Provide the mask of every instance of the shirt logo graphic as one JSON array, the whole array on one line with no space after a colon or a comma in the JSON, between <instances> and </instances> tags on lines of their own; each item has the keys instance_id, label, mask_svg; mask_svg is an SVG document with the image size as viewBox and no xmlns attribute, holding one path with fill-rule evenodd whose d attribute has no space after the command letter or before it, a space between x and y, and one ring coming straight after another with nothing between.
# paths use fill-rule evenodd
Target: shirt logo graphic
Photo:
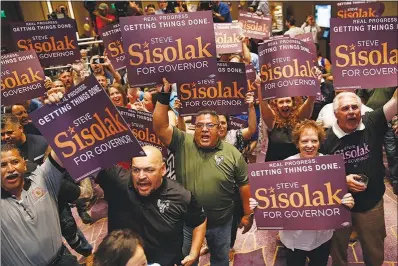
<instances>
[{"instance_id":1,"label":"shirt logo graphic","mask_svg":"<svg viewBox=\"0 0 398 266\"><path fill-rule=\"evenodd\" d=\"M218 166L224 162L224 156L221 156L215 155L215 159L217 166Z\"/></svg>"},{"instance_id":2,"label":"shirt logo graphic","mask_svg":"<svg viewBox=\"0 0 398 266\"><path fill-rule=\"evenodd\" d=\"M36 200L42 198L45 193L45 192L42 188L38 187L34 188L32 192L33 196Z\"/></svg>"},{"instance_id":3,"label":"shirt logo graphic","mask_svg":"<svg viewBox=\"0 0 398 266\"><path fill-rule=\"evenodd\" d=\"M157 205L159 209L160 213L164 213L165 210L169 208L170 201L169 200L165 200L163 201L159 199L158 200Z\"/></svg>"}]
</instances>

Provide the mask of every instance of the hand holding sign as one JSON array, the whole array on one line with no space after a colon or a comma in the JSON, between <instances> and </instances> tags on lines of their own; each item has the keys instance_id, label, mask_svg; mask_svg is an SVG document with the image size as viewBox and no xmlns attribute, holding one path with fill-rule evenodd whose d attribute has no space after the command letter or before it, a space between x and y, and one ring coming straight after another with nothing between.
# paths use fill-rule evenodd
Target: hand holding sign
<instances>
[{"instance_id":1,"label":"hand holding sign","mask_svg":"<svg viewBox=\"0 0 398 266\"><path fill-rule=\"evenodd\" d=\"M245 229L242 231L242 234L244 234L248 232L251 228L253 223L253 215L245 215L247 216L243 216L239 225L239 228L243 228L242 227Z\"/></svg>"},{"instance_id":2,"label":"hand holding sign","mask_svg":"<svg viewBox=\"0 0 398 266\"><path fill-rule=\"evenodd\" d=\"M348 193L344 195L342 199L341 203L351 209L354 207L355 203L354 198L353 198L351 193Z\"/></svg>"},{"instance_id":3,"label":"hand holding sign","mask_svg":"<svg viewBox=\"0 0 398 266\"><path fill-rule=\"evenodd\" d=\"M163 85L158 85L157 88L158 92L163 93L170 93L171 91L171 86L169 82L168 82L166 78L163 78L162 81L163 81Z\"/></svg>"},{"instance_id":4,"label":"hand holding sign","mask_svg":"<svg viewBox=\"0 0 398 266\"><path fill-rule=\"evenodd\" d=\"M249 105L249 109L250 108L254 106L254 93L246 93L245 98L245 103Z\"/></svg>"}]
</instances>

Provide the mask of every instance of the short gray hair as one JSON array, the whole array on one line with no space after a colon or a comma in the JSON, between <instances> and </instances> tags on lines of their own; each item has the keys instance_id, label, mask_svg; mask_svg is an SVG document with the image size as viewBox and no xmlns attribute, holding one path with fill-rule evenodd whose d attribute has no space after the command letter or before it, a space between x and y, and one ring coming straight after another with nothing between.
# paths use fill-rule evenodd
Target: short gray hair
<instances>
[{"instance_id":1,"label":"short gray hair","mask_svg":"<svg viewBox=\"0 0 398 266\"><path fill-rule=\"evenodd\" d=\"M358 103L358 107L361 108L362 104L361 100L359 96L352 92L341 92L334 98L333 103L333 109L335 114L340 106L339 107L339 103L340 99L346 97L352 97L356 98Z\"/></svg>"}]
</instances>

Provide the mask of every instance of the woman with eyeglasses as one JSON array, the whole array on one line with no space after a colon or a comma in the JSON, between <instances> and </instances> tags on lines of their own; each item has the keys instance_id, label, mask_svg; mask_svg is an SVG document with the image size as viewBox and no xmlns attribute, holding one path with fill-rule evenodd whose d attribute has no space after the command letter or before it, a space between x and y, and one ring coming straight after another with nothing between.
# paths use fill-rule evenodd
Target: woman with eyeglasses
<instances>
[{"instance_id":1,"label":"woman with eyeglasses","mask_svg":"<svg viewBox=\"0 0 398 266\"><path fill-rule=\"evenodd\" d=\"M308 257L310 261L309 266L327 266L331 244L331 240L334 230L279 230L280 240L286 247L288 249L286 257L287 261L287 266L304 266ZM312 158L323 155L319 153L320 144L324 141L326 134L322 126L311 120L304 120L296 125L292 132L292 140L298 149L299 153L289 157L285 160L305 158ZM354 199L349 192L342 197L341 203L349 208L354 207ZM258 203L254 198L250 198L250 207L253 211L258 205Z\"/></svg>"}]
</instances>

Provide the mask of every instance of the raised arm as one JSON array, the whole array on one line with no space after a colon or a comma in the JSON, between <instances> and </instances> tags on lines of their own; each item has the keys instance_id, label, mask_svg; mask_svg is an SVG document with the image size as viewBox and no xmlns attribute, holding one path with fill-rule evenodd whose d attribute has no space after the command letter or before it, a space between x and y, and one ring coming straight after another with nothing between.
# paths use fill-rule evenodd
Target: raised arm
<instances>
[{"instance_id":1,"label":"raised arm","mask_svg":"<svg viewBox=\"0 0 398 266\"><path fill-rule=\"evenodd\" d=\"M249 103L249 112L248 127L243 129L242 130L242 136L245 141L250 140L253 135L254 135L256 131L257 125L256 113L254 105L254 98L253 93L247 93L246 96L245 101L248 105Z\"/></svg>"},{"instance_id":2,"label":"raised arm","mask_svg":"<svg viewBox=\"0 0 398 266\"><path fill-rule=\"evenodd\" d=\"M173 131L173 127L169 123L168 111L170 95L171 85L166 79L163 79L164 85L161 87L159 87L158 101L157 102L153 114L153 128L156 134L164 145L167 147L170 145L172 139Z\"/></svg>"},{"instance_id":3,"label":"raised arm","mask_svg":"<svg viewBox=\"0 0 398 266\"><path fill-rule=\"evenodd\" d=\"M258 88L258 96L260 107L261 115L264 122L268 129L268 130L272 130L275 124L276 118L274 111L271 108L268 103L268 102L263 100L261 84L261 80L259 76L257 76L256 80L256 84Z\"/></svg>"},{"instance_id":4,"label":"raised arm","mask_svg":"<svg viewBox=\"0 0 398 266\"><path fill-rule=\"evenodd\" d=\"M122 78L118 71L115 70L112 64L107 56L105 56L105 61L103 65L105 67L109 70L114 78L114 83L121 83Z\"/></svg>"},{"instance_id":5,"label":"raised arm","mask_svg":"<svg viewBox=\"0 0 398 266\"><path fill-rule=\"evenodd\" d=\"M391 121L393 117L397 114L398 107L397 104L398 102L397 97L398 99L397 92L398 90L396 89L392 98L383 106L383 110L387 121Z\"/></svg>"},{"instance_id":6,"label":"raised arm","mask_svg":"<svg viewBox=\"0 0 398 266\"><path fill-rule=\"evenodd\" d=\"M298 116L299 120L309 119L311 117L313 110L316 97L314 96L309 96L302 106L299 109Z\"/></svg>"}]
</instances>

